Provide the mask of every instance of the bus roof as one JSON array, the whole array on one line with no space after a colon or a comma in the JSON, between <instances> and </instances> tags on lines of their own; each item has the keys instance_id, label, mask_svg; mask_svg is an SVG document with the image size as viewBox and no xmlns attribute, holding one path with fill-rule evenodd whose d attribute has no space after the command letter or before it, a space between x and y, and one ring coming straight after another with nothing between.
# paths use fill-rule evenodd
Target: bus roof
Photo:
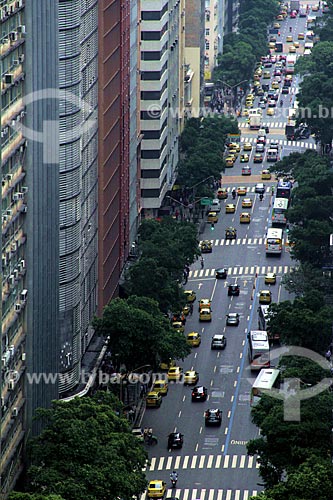
<instances>
[{"instance_id":1,"label":"bus roof","mask_svg":"<svg viewBox=\"0 0 333 500\"><path fill-rule=\"evenodd\" d=\"M282 239L283 230L280 228L275 228L269 227L267 233L267 238L273 238Z\"/></svg>"},{"instance_id":2,"label":"bus roof","mask_svg":"<svg viewBox=\"0 0 333 500\"><path fill-rule=\"evenodd\" d=\"M272 389L273 386L280 373L280 370L276 369L261 369L261 370L254 382L253 387L253 388L262 389Z\"/></svg>"},{"instance_id":3,"label":"bus roof","mask_svg":"<svg viewBox=\"0 0 333 500\"><path fill-rule=\"evenodd\" d=\"M278 182L278 186L276 187L292 188L292 184L291 181L287 180L280 179Z\"/></svg>"},{"instance_id":4,"label":"bus roof","mask_svg":"<svg viewBox=\"0 0 333 500\"><path fill-rule=\"evenodd\" d=\"M286 198L276 198L274 201L273 209L281 208L282 209L287 209L288 207L288 199Z\"/></svg>"}]
</instances>

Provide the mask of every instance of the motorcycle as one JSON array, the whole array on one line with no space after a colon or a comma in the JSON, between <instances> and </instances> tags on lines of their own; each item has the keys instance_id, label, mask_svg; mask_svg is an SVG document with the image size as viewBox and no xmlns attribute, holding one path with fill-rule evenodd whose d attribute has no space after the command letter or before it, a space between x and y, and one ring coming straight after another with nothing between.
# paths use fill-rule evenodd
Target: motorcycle
<instances>
[{"instance_id":1,"label":"motorcycle","mask_svg":"<svg viewBox=\"0 0 333 500\"><path fill-rule=\"evenodd\" d=\"M259 196L260 201L263 201L263 195L261 192Z\"/></svg>"},{"instance_id":2,"label":"motorcycle","mask_svg":"<svg viewBox=\"0 0 333 500\"><path fill-rule=\"evenodd\" d=\"M156 436L153 434L151 429L147 430L146 428L143 433L143 442L149 446L156 445L158 441Z\"/></svg>"},{"instance_id":3,"label":"motorcycle","mask_svg":"<svg viewBox=\"0 0 333 500\"><path fill-rule=\"evenodd\" d=\"M172 488L176 488L177 483L177 479L175 479L171 478L171 482Z\"/></svg>"}]
</instances>

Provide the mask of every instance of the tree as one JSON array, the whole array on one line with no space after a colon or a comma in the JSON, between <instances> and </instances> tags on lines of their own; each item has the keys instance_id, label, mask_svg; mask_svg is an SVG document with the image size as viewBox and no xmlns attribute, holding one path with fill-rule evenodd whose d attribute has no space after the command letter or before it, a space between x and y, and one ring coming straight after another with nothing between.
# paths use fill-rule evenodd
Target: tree
<instances>
[{"instance_id":1,"label":"tree","mask_svg":"<svg viewBox=\"0 0 333 500\"><path fill-rule=\"evenodd\" d=\"M93 397L77 398L69 402L54 402L51 409L38 409L35 417L44 421L46 425L40 435L32 440L30 446L31 465L28 470L27 490L32 493L43 491L44 495L57 494L67 500L102 500L106 498L115 500L120 498L128 500L144 491L146 484L145 476L142 470L148 455L134 436L126 420L117 416L115 410L120 403L112 395L105 393L96 393Z\"/></svg>"},{"instance_id":2,"label":"tree","mask_svg":"<svg viewBox=\"0 0 333 500\"><path fill-rule=\"evenodd\" d=\"M48 495L38 494L34 494L17 492L13 491L15 492L11 492L8 498L10 500L64 500L64 497L57 495L52 494Z\"/></svg>"},{"instance_id":3,"label":"tree","mask_svg":"<svg viewBox=\"0 0 333 500\"><path fill-rule=\"evenodd\" d=\"M97 334L106 337L110 337L109 344L112 352L119 355L121 362L125 364L128 371L140 366L147 365L156 366L161 359L183 359L189 354L190 349L183 334L173 331L168 321L159 310L157 302L145 297L132 296L127 300L115 298L104 308L102 318L94 318L93 325Z\"/></svg>"}]
</instances>

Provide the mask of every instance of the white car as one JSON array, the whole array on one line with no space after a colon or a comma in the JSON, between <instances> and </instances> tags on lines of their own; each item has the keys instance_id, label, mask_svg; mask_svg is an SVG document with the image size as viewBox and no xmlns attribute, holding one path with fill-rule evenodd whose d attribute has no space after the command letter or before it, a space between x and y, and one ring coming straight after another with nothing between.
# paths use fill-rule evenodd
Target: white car
<instances>
[{"instance_id":1,"label":"white car","mask_svg":"<svg viewBox=\"0 0 333 500\"><path fill-rule=\"evenodd\" d=\"M263 194L265 191L265 184L261 183L257 183L255 187L255 193Z\"/></svg>"}]
</instances>

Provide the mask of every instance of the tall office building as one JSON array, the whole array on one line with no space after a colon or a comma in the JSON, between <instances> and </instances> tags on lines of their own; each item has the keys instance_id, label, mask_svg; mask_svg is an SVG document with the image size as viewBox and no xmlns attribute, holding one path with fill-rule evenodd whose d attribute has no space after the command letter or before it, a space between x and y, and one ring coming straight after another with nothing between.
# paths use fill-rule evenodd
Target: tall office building
<instances>
[{"instance_id":1,"label":"tall office building","mask_svg":"<svg viewBox=\"0 0 333 500\"><path fill-rule=\"evenodd\" d=\"M141 131L143 135L141 147L141 202L145 217L150 217L156 215L166 193L172 186L175 180L175 171L178 161L179 118L178 114L179 96L179 24L181 12L180 0L141 0L141 59L140 63L141 77Z\"/></svg>"},{"instance_id":2,"label":"tall office building","mask_svg":"<svg viewBox=\"0 0 333 500\"><path fill-rule=\"evenodd\" d=\"M219 53L222 51L223 27L223 0L205 0L205 80L209 82L212 78L212 73L218 62L217 58Z\"/></svg>"}]
</instances>

